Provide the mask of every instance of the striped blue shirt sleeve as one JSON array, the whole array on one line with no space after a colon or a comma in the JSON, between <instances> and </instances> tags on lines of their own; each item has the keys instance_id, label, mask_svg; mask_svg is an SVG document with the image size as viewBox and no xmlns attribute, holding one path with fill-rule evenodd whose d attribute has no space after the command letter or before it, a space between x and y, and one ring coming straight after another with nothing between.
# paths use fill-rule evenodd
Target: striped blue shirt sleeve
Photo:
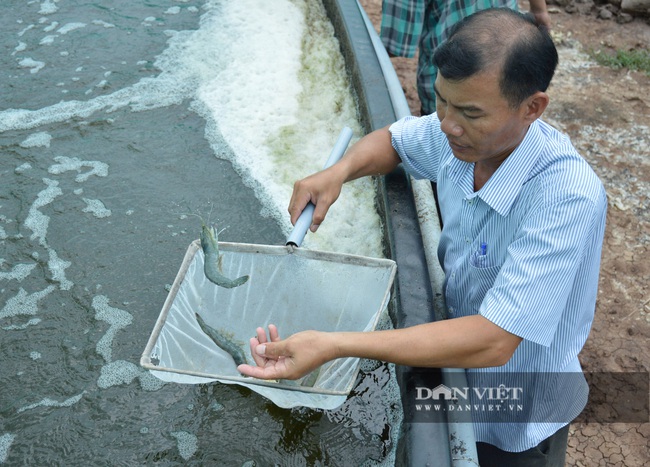
<instances>
[{"instance_id":1,"label":"striped blue shirt sleeve","mask_svg":"<svg viewBox=\"0 0 650 467\"><path fill-rule=\"evenodd\" d=\"M394 123L389 129L391 133L392 143L407 171L416 179L428 179L437 182L437 175L442 159L451 156L451 151L442 132L432 132L432 127L439 127L439 122L436 113L422 117L406 117ZM419 157L423 154L427 154L426 158Z\"/></svg>"}]
</instances>

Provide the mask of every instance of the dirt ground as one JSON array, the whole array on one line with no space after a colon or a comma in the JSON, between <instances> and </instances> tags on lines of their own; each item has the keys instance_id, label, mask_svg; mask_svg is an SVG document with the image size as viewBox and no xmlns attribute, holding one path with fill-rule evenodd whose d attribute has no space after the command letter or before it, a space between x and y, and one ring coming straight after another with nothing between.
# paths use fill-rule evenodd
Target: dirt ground
<instances>
[{"instance_id":1,"label":"dirt ground","mask_svg":"<svg viewBox=\"0 0 650 467\"><path fill-rule=\"evenodd\" d=\"M650 26L646 20L639 18L625 24L599 19L595 10L587 14L569 14L561 6L549 5L552 23L552 33L558 48L560 63L549 92L551 103L542 118L569 135L577 149L590 163L605 185L609 201L608 220L603 251L598 299L594 323L588 340L580 356L585 372L650 372L650 262L645 259L650 253L650 210L646 207L650 199L650 77L641 72L633 72L626 69L615 70L597 65L586 53L594 50L613 51L619 49L650 48ZM571 425L567 461L568 466L650 466L650 423L593 423L578 421ZM419 115L420 106L415 83L416 58L394 58L393 62L414 115ZM381 20L381 0L361 0L377 31ZM519 7L525 12L528 8L528 2L522 2ZM648 401L648 393L637 396Z\"/></svg>"}]
</instances>

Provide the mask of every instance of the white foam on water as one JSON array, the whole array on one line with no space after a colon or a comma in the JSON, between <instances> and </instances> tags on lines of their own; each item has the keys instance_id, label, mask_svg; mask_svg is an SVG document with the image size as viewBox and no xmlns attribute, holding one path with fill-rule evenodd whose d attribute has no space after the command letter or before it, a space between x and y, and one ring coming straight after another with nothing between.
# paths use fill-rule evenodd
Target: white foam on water
<instances>
[{"instance_id":1,"label":"white foam on water","mask_svg":"<svg viewBox=\"0 0 650 467\"><path fill-rule=\"evenodd\" d=\"M134 364L123 360L112 361L112 344L116 333L132 323L133 318L131 314L123 310L110 306L108 298L102 295L98 295L93 298L92 305L96 311L95 319L109 323L109 328L96 345L96 350L104 359L106 363L101 369L97 383L100 388L107 388L113 386L131 383L134 379L138 378L142 389L146 391L155 391L164 386L164 382L153 376L149 371L142 369Z\"/></svg>"},{"instance_id":2,"label":"white foam on water","mask_svg":"<svg viewBox=\"0 0 650 467\"><path fill-rule=\"evenodd\" d=\"M92 24L102 26L105 28L115 28L115 25L111 23L106 22L102 20L94 20L93 19Z\"/></svg>"},{"instance_id":3,"label":"white foam on water","mask_svg":"<svg viewBox=\"0 0 650 467\"><path fill-rule=\"evenodd\" d=\"M72 263L61 259L56 252L56 251L48 247L49 260L48 261L48 268L52 276L52 279L60 283L60 290L70 290L74 284L73 282L67 279L65 275L65 270L70 267Z\"/></svg>"},{"instance_id":4,"label":"white foam on water","mask_svg":"<svg viewBox=\"0 0 650 467\"><path fill-rule=\"evenodd\" d=\"M22 263L14 266L11 271L7 272L0 272L0 280L16 280L20 282L30 275L32 271L36 266L36 263L26 264ZM0 239L2 239L2 235L0 235ZM6 239L6 233L5 236Z\"/></svg>"},{"instance_id":5,"label":"white foam on water","mask_svg":"<svg viewBox=\"0 0 650 467\"><path fill-rule=\"evenodd\" d=\"M56 32L62 35L64 35L74 30L84 28L87 26L86 23L76 22L72 22L66 24L57 30Z\"/></svg>"},{"instance_id":6,"label":"white foam on water","mask_svg":"<svg viewBox=\"0 0 650 467\"><path fill-rule=\"evenodd\" d=\"M96 346L96 351L104 358L107 363L111 362L112 358L112 343L115 335L120 329L124 328L132 323L133 318L131 314L123 310L116 308L110 306L108 297L102 295L98 295L93 298L92 305L96 312L95 319L109 323L110 327L98 342Z\"/></svg>"},{"instance_id":7,"label":"white foam on water","mask_svg":"<svg viewBox=\"0 0 650 467\"><path fill-rule=\"evenodd\" d=\"M30 351L30 358L33 360L37 360L41 358L43 358L42 357L41 353L36 351L32 351L31 353Z\"/></svg>"},{"instance_id":8,"label":"white foam on water","mask_svg":"<svg viewBox=\"0 0 650 467\"><path fill-rule=\"evenodd\" d=\"M32 168L31 164L27 163L24 163L14 169L15 173L19 174L23 173L28 170Z\"/></svg>"},{"instance_id":9,"label":"white foam on water","mask_svg":"<svg viewBox=\"0 0 650 467\"><path fill-rule=\"evenodd\" d=\"M15 435L11 433L4 433L0 438L0 463L5 463L9 453L9 450L15 438Z\"/></svg>"},{"instance_id":10,"label":"white foam on water","mask_svg":"<svg viewBox=\"0 0 650 467\"><path fill-rule=\"evenodd\" d=\"M97 218L103 218L111 216L112 212L109 208L108 210L101 200L97 199L81 198L86 203L86 207L82 209L83 212L92 213L93 216Z\"/></svg>"},{"instance_id":11,"label":"white foam on water","mask_svg":"<svg viewBox=\"0 0 650 467\"><path fill-rule=\"evenodd\" d=\"M50 32L54 30L58 27L59 23L56 21L54 21L48 26L43 29L44 32Z\"/></svg>"},{"instance_id":12,"label":"white foam on water","mask_svg":"<svg viewBox=\"0 0 650 467\"><path fill-rule=\"evenodd\" d=\"M32 134L19 144L21 147L26 148L45 147L49 148L51 143L52 137L49 133L45 132L38 132L33 134Z\"/></svg>"},{"instance_id":13,"label":"white foam on water","mask_svg":"<svg viewBox=\"0 0 650 467\"><path fill-rule=\"evenodd\" d=\"M198 440L195 435L185 431L178 431L169 433L177 440L177 447L182 458L187 461L195 454L198 448Z\"/></svg>"},{"instance_id":14,"label":"white foam on water","mask_svg":"<svg viewBox=\"0 0 650 467\"><path fill-rule=\"evenodd\" d=\"M28 57L23 59L18 62L18 65L23 68L29 68L32 74L36 73L42 69L45 65L45 62L38 61Z\"/></svg>"},{"instance_id":15,"label":"white foam on water","mask_svg":"<svg viewBox=\"0 0 650 467\"><path fill-rule=\"evenodd\" d=\"M142 369L134 364L130 362L122 360L118 360L113 362L108 363L101 368L99 377L97 383L98 387L105 389L109 387L128 384L132 383L136 378L139 379L141 388L146 391L156 391L165 385L164 381L157 378L147 371Z\"/></svg>"},{"instance_id":16,"label":"white foam on water","mask_svg":"<svg viewBox=\"0 0 650 467\"><path fill-rule=\"evenodd\" d=\"M20 315L34 315L38 313L38 302L44 298L57 288L51 284L43 290L29 294L21 287L16 295L7 300L4 307L0 311L0 319Z\"/></svg>"},{"instance_id":17,"label":"white foam on water","mask_svg":"<svg viewBox=\"0 0 650 467\"><path fill-rule=\"evenodd\" d=\"M58 11L58 6L56 6L56 2L59 0L45 0L41 3L40 7L39 14L43 15L47 15L55 13Z\"/></svg>"},{"instance_id":18,"label":"white foam on water","mask_svg":"<svg viewBox=\"0 0 650 467\"><path fill-rule=\"evenodd\" d=\"M33 233L30 238L31 240L38 239L40 244L47 247L46 236L50 218L39 211L39 209L51 203L57 197L63 194L62 190L58 186L58 181L42 178L47 187L38 194L37 198L31 206L27 217L24 223L25 227L29 228Z\"/></svg>"},{"instance_id":19,"label":"white foam on water","mask_svg":"<svg viewBox=\"0 0 650 467\"><path fill-rule=\"evenodd\" d=\"M40 318L31 318L27 323L20 325L13 325L5 326L1 329L8 330L23 330L27 328L29 326L36 325L42 321Z\"/></svg>"},{"instance_id":20,"label":"white foam on water","mask_svg":"<svg viewBox=\"0 0 650 467\"><path fill-rule=\"evenodd\" d=\"M181 9L179 6L175 6L168 8L164 13L164 14L169 15L176 15L180 13Z\"/></svg>"},{"instance_id":21,"label":"white foam on water","mask_svg":"<svg viewBox=\"0 0 650 467\"><path fill-rule=\"evenodd\" d=\"M17 33L18 37L22 37L26 32L34 28L35 26L32 24L30 24L22 30Z\"/></svg>"},{"instance_id":22,"label":"white foam on water","mask_svg":"<svg viewBox=\"0 0 650 467\"><path fill-rule=\"evenodd\" d=\"M25 411L34 409L40 407L69 407L77 403L82 398L85 391L75 396L73 396L61 402L54 400L50 398L45 398L40 401L36 403L25 406L18 409L17 412L20 413Z\"/></svg>"},{"instance_id":23,"label":"white foam on water","mask_svg":"<svg viewBox=\"0 0 650 467\"><path fill-rule=\"evenodd\" d=\"M79 173L75 179L75 181L80 183L88 180L93 175L101 177L106 177L108 174L109 165L100 161L84 161L74 157L58 156L54 158L57 163L48 168L48 173L53 174L61 174L68 171L75 171ZM90 170L82 174L81 172L83 168L90 168Z\"/></svg>"},{"instance_id":24,"label":"white foam on water","mask_svg":"<svg viewBox=\"0 0 650 467\"><path fill-rule=\"evenodd\" d=\"M58 36L56 35L48 35L44 37L39 41L39 45L49 45L53 44L55 40Z\"/></svg>"},{"instance_id":25,"label":"white foam on water","mask_svg":"<svg viewBox=\"0 0 650 467\"><path fill-rule=\"evenodd\" d=\"M27 44L19 41L18 45L15 48L11 55L13 56L14 55L18 52L21 52L27 49Z\"/></svg>"}]
</instances>

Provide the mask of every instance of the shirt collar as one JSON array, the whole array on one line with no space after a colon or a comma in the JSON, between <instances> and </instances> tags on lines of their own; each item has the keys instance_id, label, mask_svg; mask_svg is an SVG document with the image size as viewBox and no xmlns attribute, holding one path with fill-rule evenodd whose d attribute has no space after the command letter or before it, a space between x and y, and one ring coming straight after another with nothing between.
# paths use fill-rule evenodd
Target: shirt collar
<instances>
[{"instance_id":1,"label":"shirt collar","mask_svg":"<svg viewBox=\"0 0 650 467\"><path fill-rule=\"evenodd\" d=\"M520 192L525 182L529 180L531 172L538 160L543 149L543 138L539 123L536 119L530 126L524 138L517 148L508 156L477 194L485 202L496 211L503 216L507 215Z\"/></svg>"},{"instance_id":2,"label":"shirt collar","mask_svg":"<svg viewBox=\"0 0 650 467\"><path fill-rule=\"evenodd\" d=\"M530 174L540 155L543 148L541 128L537 120L530 125L524 138L517 148L508 156L480 190L475 193L467 193L471 196L477 196L502 216L506 216L520 192L525 182L530 178ZM463 177L470 171L472 180L474 164L462 161L452 156L447 165L450 180L458 185L462 184Z\"/></svg>"}]
</instances>

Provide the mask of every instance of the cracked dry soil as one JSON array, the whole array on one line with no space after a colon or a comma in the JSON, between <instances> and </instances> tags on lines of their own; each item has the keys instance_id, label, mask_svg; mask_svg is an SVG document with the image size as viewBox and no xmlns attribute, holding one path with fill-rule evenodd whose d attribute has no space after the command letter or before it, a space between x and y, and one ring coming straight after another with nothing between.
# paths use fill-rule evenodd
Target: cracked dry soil
<instances>
[{"instance_id":1,"label":"cracked dry soil","mask_svg":"<svg viewBox=\"0 0 650 467\"><path fill-rule=\"evenodd\" d=\"M640 17L627 24L597 18L595 12L587 15L569 14L559 6L549 5L552 23L552 31L560 57L560 63L548 92L552 101L542 118L570 136L573 143L603 181L608 195L609 205L595 318L589 338L579 357L586 372L650 372L650 260L650 210L646 207L650 200L650 76L625 69L615 70L598 65L587 54L595 50L614 51L618 49L650 48L650 24ZM632 467L650 465L650 423L590 423L591 414L587 411L571 424L567 457L567 466L619 466ZM417 58L393 58L393 62L413 114L418 116L420 107L415 82ZM362 5L378 31L381 19L381 0L361 0ZM649 394L643 391L637 395L647 410ZM594 399L602 389L592 384L590 398ZM519 9L526 12L529 3L522 2Z\"/></svg>"}]
</instances>

